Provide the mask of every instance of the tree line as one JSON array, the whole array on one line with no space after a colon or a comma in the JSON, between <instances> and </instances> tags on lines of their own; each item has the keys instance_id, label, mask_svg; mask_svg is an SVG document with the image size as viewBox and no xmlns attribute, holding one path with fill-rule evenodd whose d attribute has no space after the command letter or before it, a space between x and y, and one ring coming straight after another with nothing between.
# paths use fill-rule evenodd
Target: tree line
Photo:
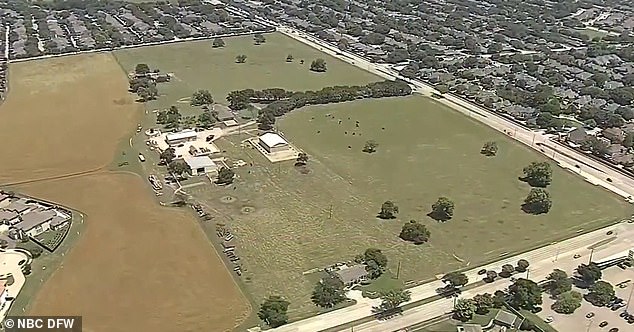
<instances>
[{"instance_id":1,"label":"tree line","mask_svg":"<svg viewBox=\"0 0 634 332\"><path fill-rule=\"evenodd\" d=\"M264 108L260 110L258 118L258 127L262 130L268 130L272 129L276 117L281 116L295 109L311 105L335 103L367 98L378 98L411 95L412 89L406 82L398 80L394 81L386 80L384 81L371 83L361 86L340 86L326 87L317 91L293 92L278 88L267 89L259 91L251 89L238 90L230 92L227 98L230 108L237 110L243 109L253 102L265 103L267 104Z\"/></svg>"}]
</instances>

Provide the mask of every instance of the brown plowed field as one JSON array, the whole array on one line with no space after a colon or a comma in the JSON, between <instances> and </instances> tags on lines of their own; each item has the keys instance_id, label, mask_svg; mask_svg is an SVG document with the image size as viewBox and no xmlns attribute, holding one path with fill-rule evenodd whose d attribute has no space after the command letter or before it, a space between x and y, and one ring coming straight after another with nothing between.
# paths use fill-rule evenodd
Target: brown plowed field
<instances>
[{"instance_id":1,"label":"brown plowed field","mask_svg":"<svg viewBox=\"0 0 634 332\"><path fill-rule=\"evenodd\" d=\"M51 181L39 181L15 187L16 191L58 202L86 213L84 232L64 259L62 268L58 269L32 300L30 314L76 314L84 316L84 331L222 331L231 329L249 315L249 306L192 215L184 211L159 207L141 177L133 174L112 172L102 169L90 174ZM135 126L141 110L126 93L127 82L123 72L110 54L95 54L13 64L10 69L11 86L7 102L0 108L0 153L0 183L9 183L73 173L100 168L111 161L121 140L125 140Z\"/></svg>"}]
</instances>

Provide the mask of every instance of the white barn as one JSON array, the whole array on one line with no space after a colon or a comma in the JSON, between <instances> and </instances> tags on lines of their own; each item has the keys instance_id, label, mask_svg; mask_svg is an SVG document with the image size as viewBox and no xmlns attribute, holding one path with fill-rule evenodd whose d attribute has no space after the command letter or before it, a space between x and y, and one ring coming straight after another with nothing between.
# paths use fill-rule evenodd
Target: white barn
<instances>
[{"instance_id":1,"label":"white barn","mask_svg":"<svg viewBox=\"0 0 634 332\"><path fill-rule=\"evenodd\" d=\"M198 135L196 131L192 130L184 130L180 132L167 134L165 139L166 143L170 146L174 146L188 141L192 141L196 140Z\"/></svg>"},{"instance_id":2,"label":"white barn","mask_svg":"<svg viewBox=\"0 0 634 332\"><path fill-rule=\"evenodd\" d=\"M195 156L193 157L188 157L184 158L184 162L188 165L191 175L195 176L198 175L204 175L217 176L219 168L208 156Z\"/></svg>"},{"instance_id":3,"label":"white barn","mask_svg":"<svg viewBox=\"0 0 634 332\"><path fill-rule=\"evenodd\" d=\"M289 145L287 141L279 135L275 133L267 133L259 137L259 144L269 153L284 151L288 149Z\"/></svg>"}]
</instances>

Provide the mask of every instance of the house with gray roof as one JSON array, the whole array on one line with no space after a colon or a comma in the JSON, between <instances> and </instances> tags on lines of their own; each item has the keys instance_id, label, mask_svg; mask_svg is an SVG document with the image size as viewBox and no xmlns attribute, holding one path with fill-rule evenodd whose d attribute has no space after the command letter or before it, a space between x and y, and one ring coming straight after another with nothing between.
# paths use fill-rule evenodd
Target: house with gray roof
<instances>
[{"instance_id":1,"label":"house with gray roof","mask_svg":"<svg viewBox=\"0 0 634 332\"><path fill-rule=\"evenodd\" d=\"M50 229L50 222L55 215L55 211L51 210L44 211L36 210L22 215L17 219L20 221L13 225L14 227L20 229L30 236L33 237L38 235Z\"/></svg>"},{"instance_id":2,"label":"house with gray roof","mask_svg":"<svg viewBox=\"0 0 634 332\"><path fill-rule=\"evenodd\" d=\"M581 128L577 128L569 133L567 139L567 141L572 143L576 145L580 145L581 144L587 140L589 136L585 130L585 129Z\"/></svg>"},{"instance_id":3,"label":"house with gray roof","mask_svg":"<svg viewBox=\"0 0 634 332\"><path fill-rule=\"evenodd\" d=\"M343 283L344 285L349 286L353 284L362 282L368 280L368 273L364 264L355 264L357 265L347 266L333 272Z\"/></svg>"},{"instance_id":4,"label":"house with gray roof","mask_svg":"<svg viewBox=\"0 0 634 332\"><path fill-rule=\"evenodd\" d=\"M494 319L494 322L499 325L507 327L514 327L515 323L518 321L518 317L515 315L504 310L499 310Z\"/></svg>"}]
</instances>

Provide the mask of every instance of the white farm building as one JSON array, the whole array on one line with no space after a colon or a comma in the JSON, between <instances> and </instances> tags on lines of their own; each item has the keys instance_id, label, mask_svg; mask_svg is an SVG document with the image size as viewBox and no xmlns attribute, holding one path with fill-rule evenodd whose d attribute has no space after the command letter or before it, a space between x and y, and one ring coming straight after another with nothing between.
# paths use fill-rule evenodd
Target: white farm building
<instances>
[{"instance_id":1,"label":"white farm building","mask_svg":"<svg viewBox=\"0 0 634 332\"><path fill-rule=\"evenodd\" d=\"M185 157L184 161L188 166L190 170L191 175L195 176L198 175L202 175L217 176L219 168L208 156L195 156L193 157Z\"/></svg>"},{"instance_id":2,"label":"white farm building","mask_svg":"<svg viewBox=\"0 0 634 332\"><path fill-rule=\"evenodd\" d=\"M288 149L289 145L287 141L276 133L267 133L259 137L259 143L268 153L272 153L284 151Z\"/></svg>"}]
</instances>

